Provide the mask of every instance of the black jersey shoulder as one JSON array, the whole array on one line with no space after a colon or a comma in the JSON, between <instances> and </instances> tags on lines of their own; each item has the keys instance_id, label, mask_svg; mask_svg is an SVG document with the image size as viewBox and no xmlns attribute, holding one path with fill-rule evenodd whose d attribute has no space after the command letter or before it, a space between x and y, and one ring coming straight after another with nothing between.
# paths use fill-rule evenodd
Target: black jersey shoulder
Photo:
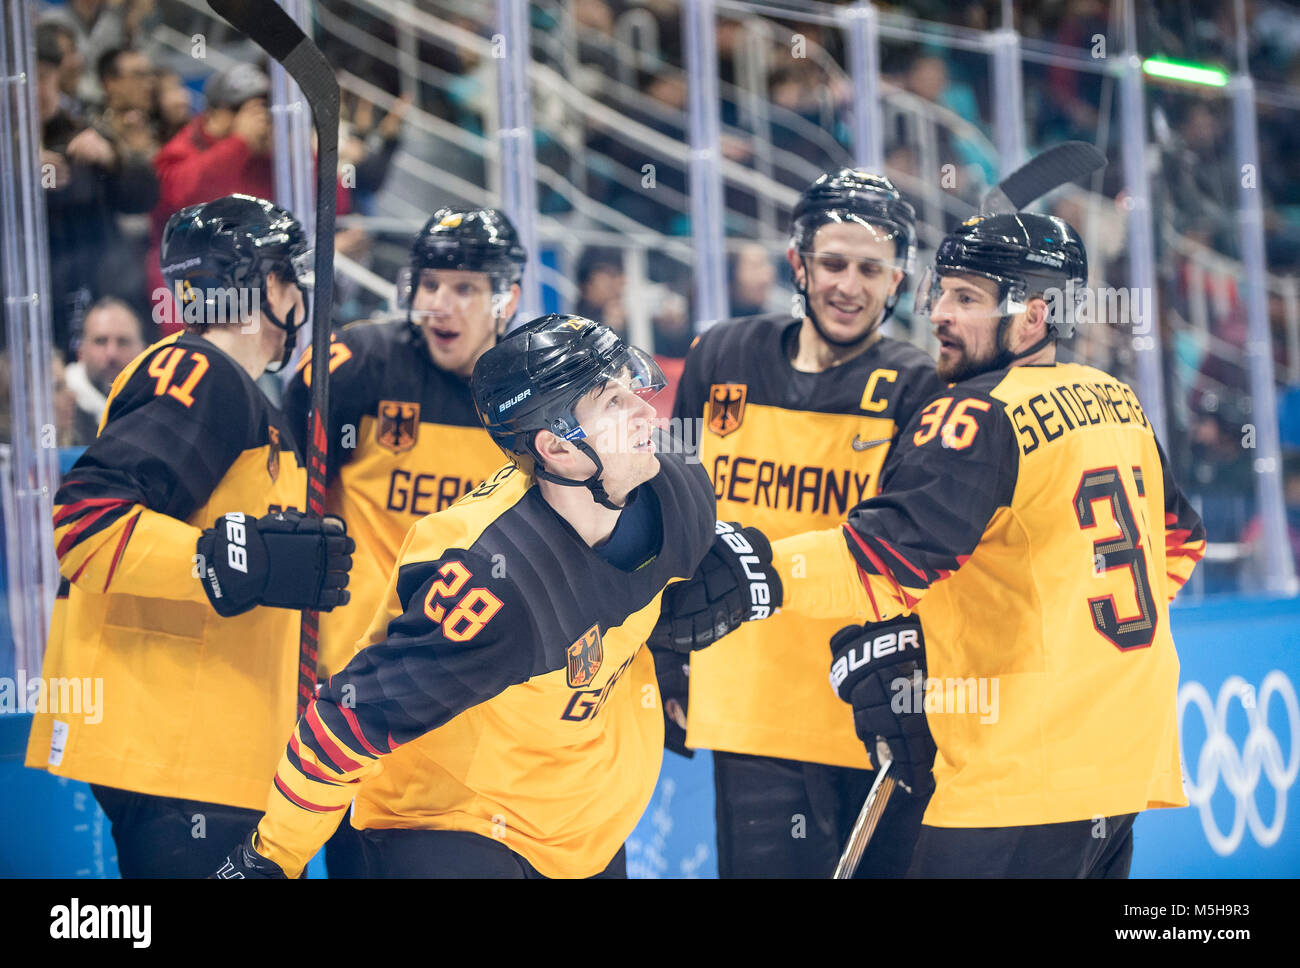
<instances>
[{"instance_id":1,"label":"black jersey shoulder","mask_svg":"<svg viewBox=\"0 0 1300 968\"><path fill-rule=\"evenodd\" d=\"M1006 403L993 394L1007 377L1008 368L986 372L956 383L943 383L936 378L935 389L922 400L903 431L905 438L923 422L928 420L928 414L936 412L938 402L946 400L951 402L944 408L949 414L957 403L969 399L990 403L988 411L981 408L967 409L976 414L987 413L991 416L983 421L990 425L1001 424L1010 434L1010 424L1005 412Z\"/></svg>"},{"instance_id":2,"label":"black jersey shoulder","mask_svg":"<svg viewBox=\"0 0 1300 968\"><path fill-rule=\"evenodd\" d=\"M995 495L999 506L1009 503L1018 473L1019 458L1014 429L1006 410L1006 403L992 394L1006 376L1006 368L978 375L967 380L944 386L920 405L904 428L881 481L882 492L898 485L909 477L899 465L940 476L949 476L967 486L978 486Z\"/></svg>"},{"instance_id":3,"label":"black jersey shoulder","mask_svg":"<svg viewBox=\"0 0 1300 968\"><path fill-rule=\"evenodd\" d=\"M712 484L702 466L678 454L660 454L660 473L642 486L654 489L662 515L662 537L658 555L634 571L624 571L610 564L588 546L546 502L539 488L534 487L484 529L470 549L481 559L499 563L530 607L530 620L536 628L546 668L536 673L564 667L566 648L583 637L594 624L603 632L621 626L630 615L646 607L671 580L691 576L713 542L716 510Z\"/></svg>"},{"instance_id":4,"label":"black jersey shoulder","mask_svg":"<svg viewBox=\"0 0 1300 968\"><path fill-rule=\"evenodd\" d=\"M272 405L245 370L232 358L213 343L195 334L185 333L174 340L165 340L148 348L132 365L128 378L111 394L106 413L105 432L124 416L147 408L150 420L175 423L211 440L218 439L240 451L268 443L267 424Z\"/></svg>"},{"instance_id":5,"label":"black jersey shoulder","mask_svg":"<svg viewBox=\"0 0 1300 968\"><path fill-rule=\"evenodd\" d=\"M136 503L184 521L207 500L243 452L268 445L283 450L296 448L293 439L273 406L241 366L211 342L189 333L154 344L132 363L114 385L101 432L79 459L55 500L62 505L86 498L113 498L125 504Z\"/></svg>"},{"instance_id":6,"label":"black jersey shoulder","mask_svg":"<svg viewBox=\"0 0 1300 968\"><path fill-rule=\"evenodd\" d=\"M704 373L712 374L720 362L746 364L765 360L780 351L784 333L798 322L787 314L778 313L736 318L720 321L698 336L690 352L700 354Z\"/></svg>"}]
</instances>

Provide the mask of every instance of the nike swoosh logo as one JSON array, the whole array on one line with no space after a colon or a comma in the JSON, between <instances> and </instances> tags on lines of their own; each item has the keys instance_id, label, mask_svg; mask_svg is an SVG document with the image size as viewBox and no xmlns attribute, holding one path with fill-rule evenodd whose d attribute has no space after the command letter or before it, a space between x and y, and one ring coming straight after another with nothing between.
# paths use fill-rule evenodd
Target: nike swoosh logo
<instances>
[{"instance_id":1,"label":"nike swoosh logo","mask_svg":"<svg viewBox=\"0 0 1300 968\"><path fill-rule=\"evenodd\" d=\"M878 445L890 442L892 437L881 438L872 440L862 440L860 435L856 435L851 443L853 450L858 451L864 451Z\"/></svg>"}]
</instances>

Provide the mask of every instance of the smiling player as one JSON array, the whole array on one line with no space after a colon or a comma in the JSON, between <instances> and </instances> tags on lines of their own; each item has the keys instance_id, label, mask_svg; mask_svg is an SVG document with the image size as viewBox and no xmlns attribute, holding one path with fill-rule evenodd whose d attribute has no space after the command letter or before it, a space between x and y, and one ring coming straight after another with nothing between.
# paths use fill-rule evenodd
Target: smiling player
<instances>
[{"instance_id":1,"label":"smiling player","mask_svg":"<svg viewBox=\"0 0 1300 968\"><path fill-rule=\"evenodd\" d=\"M674 416L704 422L699 455L714 481L720 517L756 526L773 539L836 523L857 503L875 494L897 432L939 384L932 361L923 351L880 332L899 297L915 250L914 211L885 177L845 168L822 176L807 188L794 209L788 257L800 295L796 315L777 314L727 321L701 336L688 354ZM690 660L689 705L679 675L680 657L658 653L665 689L687 709L687 746L712 749L716 787L720 876L829 877L872 780L866 753L854 733L852 718L827 685L823 658L826 644L843 622L779 616L746 628ZM864 876L904 872L924 804L900 795L885 818L886 830L858 868Z\"/></svg>"},{"instance_id":2,"label":"smiling player","mask_svg":"<svg viewBox=\"0 0 1300 968\"><path fill-rule=\"evenodd\" d=\"M655 621L664 585L693 572L714 544L714 499L708 477L679 453L658 453L650 434L654 411L647 398L663 386L663 377L650 355L622 343L609 328L581 317L552 315L535 319L483 355L473 374L474 401L491 436L513 461L453 507L420 520L408 536L364 646L323 688L289 741L257 833L230 857L220 877L296 876L357 797L352 823L360 832L368 875L388 877L625 877L624 843L651 798L662 758L663 734L651 656L641 646Z\"/></svg>"}]
</instances>

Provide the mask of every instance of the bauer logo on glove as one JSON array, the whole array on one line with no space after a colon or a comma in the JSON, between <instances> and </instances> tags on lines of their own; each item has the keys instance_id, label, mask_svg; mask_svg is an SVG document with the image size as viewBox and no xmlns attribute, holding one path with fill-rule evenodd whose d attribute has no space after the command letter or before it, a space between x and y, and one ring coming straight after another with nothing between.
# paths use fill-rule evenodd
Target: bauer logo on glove
<instances>
[{"instance_id":1,"label":"bauer logo on glove","mask_svg":"<svg viewBox=\"0 0 1300 968\"><path fill-rule=\"evenodd\" d=\"M924 710L923 693L926 668L924 637L919 617L907 614L882 623L844 627L833 636L829 645L833 656L829 681L840 698L852 707L855 732L863 742L874 767L879 769L883 761L877 751L883 742L892 757L894 773L903 789L917 797L928 797L934 786L932 767L937 753ZM909 702L894 701L905 695Z\"/></svg>"},{"instance_id":2,"label":"bauer logo on glove","mask_svg":"<svg viewBox=\"0 0 1300 968\"><path fill-rule=\"evenodd\" d=\"M771 563L772 552L769 540L754 527L741 528L737 523L718 521L715 525L715 540L692 578L669 585L662 596L660 617L648 640L650 646L685 653L709 646L746 622L769 618L780 607L783 595L782 583Z\"/></svg>"},{"instance_id":3,"label":"bauer logo on glove","mask_svg":"<svg viewBox=\"0 0 1300 968\"><path fill-rule=\"evenodd\" d=\"M891 628L872 638L865 638L836 657L830 670L830 684L838 693L841 686L850 673L855 672L873 661L896 655L902 659L909 651L923 652L923 644L920 627Z\"/></svg>"},{"instance_id":4,"label":"bauer logo on glove","mask_svg":"<svg viewBox=\"0 0 1300 968\"><path fill-rule=\"evenodd\" d=\"M756 548L734 524L718 520L715 525L715 533L735 554L749 583L749 601L750 611L746 621L766 619L772 614L773 595L769 580L770 546L766 551L766 560L761 558Z\"/></svg>"}]
</instances>

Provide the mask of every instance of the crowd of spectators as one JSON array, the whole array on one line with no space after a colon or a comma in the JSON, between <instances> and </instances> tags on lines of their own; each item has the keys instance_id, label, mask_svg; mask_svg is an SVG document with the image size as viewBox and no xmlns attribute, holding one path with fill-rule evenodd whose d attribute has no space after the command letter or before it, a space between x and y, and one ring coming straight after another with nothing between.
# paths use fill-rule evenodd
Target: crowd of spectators
<instances>
[{"instance_id":1,"label":"crowd of spectators","mask_svg":"<svg viewBox=\"0 0 1300 968\"><path fill-rule=\"evenodd\" d=\"M91 401L93 363L77 369L92 317L134 315L144 343L157 337L158 235L171 211L233 190L272 195L270 118L263 67L249 62L216 72L199 60L192 73L158 54L151 27L165 21L187 37L200 14L166 0L68 0L41 13L37 34L43 169L49 219L55 342L68 361L68 394ZM533 60L554 69L564 83L533 85L537 161L570 183L538 183L539 210L577 228L640 225L650 234L689 236L687 102L680 0L569 0L531 5ZM317 35L334 65L401 99L384 111L344 89L340 210L372 214L398 148L409 98L470 137L494 135L497 65L469 35L488 41L498 28L487 12L446 0L430 0L426 8L451 26L447 38L399 38L395 24L352 0L320 0ZM791 19L742 20L729 8L717 20L723 158L793 190L852 158L853 93L843 76L845 34L836 27ZM1245 313L1236 282L1195 272L1188 256L1161 248L1160 295L1169 377L1184 469L1208 494L1242 495L1251 470L1237 438L1250 417L1245 362ZM943 192L973 203L997 175L990 62L987 52L886 38L880 53L885 95L886 170L902 185L934 188L944 171ZM1238 180L1230 116L1222 93L1148 85L1154 204L1161 231L1236 259ZM1113 76L1027 60L1022 71L1028 148L1076 138L1102 146L1112 164L1086 187L1113 201L1113 211L1092 211L1096 271L1123 283L1125 202L1117 88ZM683 354L695 319L690 266L652 250L629 288L629 250L601 245L569 251L574 295L564 306L625 328L630 301L652 293L656 351ZM724 185L730 308L737 315L783 308L790 300L790 276L771 231L789 215L738 178ZM1269 267L1277 275L1300 270L1300 108L1263 97L1257 108ZM1138 4L1137 42L1141 51L1236 68L1234 5L1202 0ZM1015 6L1016 28L1030 47L1040 40L1071 50L1116 57L1126 45L1118 0L1048 0ZM1300 89L1300 16L1281 0L1247 0L1249 67L1261 87ZM911 0L877 5L881 12L985 31L1003 26L1001 0ZM405 247L353 225L339 230L335 251L388 277ZM471 182L492 187L487 157L468 140L419 159ZM1126 341L1104 326L1080 333L1079 355L1122 371L1133 358ZM375 308L372 295L339 276L335 319L357 318ZM1285 356L1287 303L1274 292L1268 302L1283 371L1294 366ZM397 58L382 53L408 44L422 66L416 81L403 81ZM1187 328L1197 304L1214 306L1208 335ZM962 210L953 206L923 213L948 228ZM1084 213L1065 197L1052 209L1077 222ZM421 212L449 200L429 197ZM560 34L576 27L575 45Z\"/></svg>"},{"instance_id":2,"label":"crowd of spectators","mask_svg":"<svg viewBox=\"0 0 1300 968\"><path fill-rule=\"evenodd\" d=\"M34 7L41 184L47 216L59 440L84 443L93 437L103 396L122 364L121 356L179 328L159 270L161 231L174 211L236 191L274 198L269 80L262 64L164 51L154 30L177 11L164 0L71 0ZM358 98L348 98L340 134L339 214L370 209L395 154L407 101L384 114ZM339 231L338 251L363 258L368 246L364 231L355 226ZM341 287L340 310L350 311L347 287ZM183 24L187 39L195 24Z\"/></svg>"}]
</instances>

